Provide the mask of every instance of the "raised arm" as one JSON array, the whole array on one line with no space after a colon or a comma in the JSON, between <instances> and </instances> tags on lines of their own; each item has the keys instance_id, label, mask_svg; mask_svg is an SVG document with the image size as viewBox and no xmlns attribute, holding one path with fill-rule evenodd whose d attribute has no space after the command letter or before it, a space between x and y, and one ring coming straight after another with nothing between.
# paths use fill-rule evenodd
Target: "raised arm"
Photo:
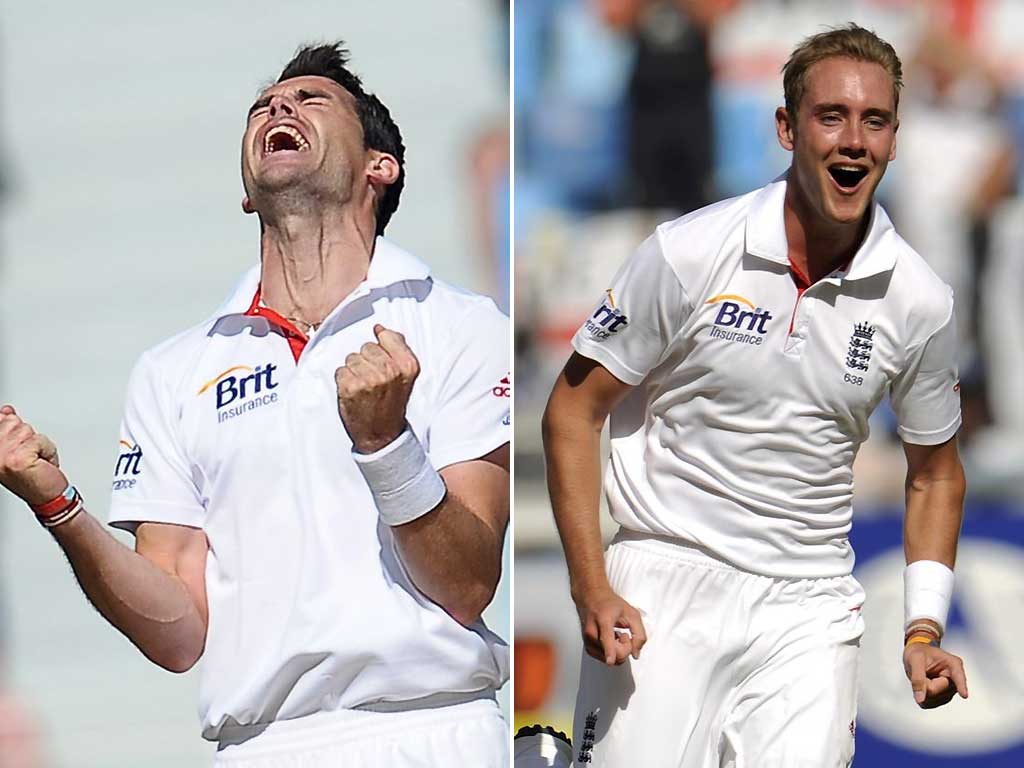
<instances>
[{"instance_id":1,"label":"raised arm","mask_svg":"<svg viewBox=\"0 0 1024 768\"><path fill-rule=\"evenodd\" d=\"M912 684L915 700L922 708L932 708L948 703L958 691L964 699L968 693L962 660L938 647L942 637L950 597L965 494L965 478L954 438L937 445L917 445L903 442L908 465L906 485L906 510L904 526L904 545L908 567L906 573L906 643L904 651L905 670Z\"/></svg>"},{"instance_id":2,"label":"raised arm","mask_svg":"<svg viewBox=\"0 0 1024 768\"><path fill-rule=\"evenodd\" d=\"M453 463L439 470L432 466L424 448L406 422L406 406L420 371L419 362L402 335L378 325L373 329L378 342L364 344L358 353L350 354L336 373L339 416L353 443L353 458L367 482L382 521L392 528L401 558L417 588L465 626L477 621L493 596L500 578L503 543L509 517L509 448L508 443L477 459Z\"/></svg>"},{"instance_id":3,"label":"raised arm","mask_svg":"<svg viewBox=\"0 0 1024 768\"><path fill-rule=\"evenodd\" d=\"M182 672L195 665L205 646L207 615L205 586L206 538L202 531L181 526L148 524L138 526L135 552L118 541L85 509L49 530L68 557L79 584L97 610L155 663L170 671ZM60 496L68 486L68 480L60 469L54 444L21 419L10 405L0 407L0 484L30 505L42 505Z\"/></svg>"},{"instance_id":4,"label":"raised arm","mask_svg":"<svg viewBox=\"0 0 1024 768\"><path fill-rule=\"evenodd\" d=\"M569 569L571 592L578 611L586 650L593 657L610 665L620 664L630 655L637 657L647 637L639 612L612 590L606 575L599 519L600 479L600 434L610 412L632 389L597 363L574 352L557 380L543 417L543 429L548 486L556 522ZM616 628L629 629L629 634L615 632Z\"/></svg>"}]
</instances>

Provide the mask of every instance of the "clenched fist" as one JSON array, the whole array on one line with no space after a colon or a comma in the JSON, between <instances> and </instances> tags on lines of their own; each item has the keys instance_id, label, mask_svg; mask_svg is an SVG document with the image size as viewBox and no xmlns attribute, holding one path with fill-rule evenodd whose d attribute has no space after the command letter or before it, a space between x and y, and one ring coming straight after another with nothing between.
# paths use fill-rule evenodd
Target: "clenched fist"
<instances>
[{"instance_id":1,"label":"clenched fist","mask_svg":"<svg viewBox=\"0 0 1024 768\"><path fill-rule=\"evenodd\" d=\"M358 352L347 355L344 365L335 371L339 415L352 440L355 450L361 453L372 453L389 444L404 431L406 423L406 408L414 382L420 370L417 358L407 345L402 335L377 324L373 329L378 343L367 342Z\"/></svg>"},{"instance_id":2,"label":"clenched fist","mask_svg":"<svg viewBox=\"0 0 1024 768\"><path fill-rule=\"evenodd\" d=\"M38 433L18 416L13 407L6 405L0 407L0 484L29 504L37 505L52 501L68 487L67 479L60 469L56 447L50 439Z\"/></svg>"}]
</instances>

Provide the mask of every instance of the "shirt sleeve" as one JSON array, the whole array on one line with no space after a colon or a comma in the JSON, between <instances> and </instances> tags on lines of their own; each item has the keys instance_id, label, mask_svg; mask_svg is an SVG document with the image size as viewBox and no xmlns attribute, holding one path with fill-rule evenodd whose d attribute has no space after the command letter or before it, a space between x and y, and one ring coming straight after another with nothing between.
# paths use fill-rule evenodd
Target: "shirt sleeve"
<instances>
[{"instance_id":1,"label":"shirt sleeve","mask_svg":"<svg viewBox=\"0 0 1024 768\"><path fill-rule=\"evenodd\" d=\"M120 449L114 469L109 525L133 532L140 522L170 523L199 528L203 526L205 509L183 449L176 421L176 410L157 369L147 355L142 356L132 373L120 433Z\"/></svg>"},{"instance_id":2,"label":"shirt sleeve","mask_svg":"<svg viewBox=\"0 0 1024 768\"><path fill-rule=\"evenodd\" d=\"M460 462L479 458L509 442L511 421L511 379L509 361L510 331L508 318L490 301L477 304L459 322L439 382L436 408L429 427L427 449L433 466L438 469Z\"/></svg>"},{"instance_id":3,"label":"shirt sleeve","mask_svg":"<svg viewBox=\"0 0 1024 768\"><path fill-rule=\"evenodd\" d=\"M661 361L690 311L690 302L676 274L664 257L658 233L654 232L619 270L602 300L573 337L572 345L578 353L599 363L620 380L631 385L640 384L650 371Z\"/></svg>"},{"instance_id":4,"label":"shirt sleeve","mask_svg":"<svg viewBox=\"0 0 1024 768\"><path fill-rule=\"evenodd\" d=\"M959 381L956 359L957 342L954 316L951 310L944 324L915 349L911 349L904 369L893 382L891 388L891 400L898 422L897 433L904 442L922 445L935 445L946 441L955 435L961 423Z\"/></svg>"}]
</instances>

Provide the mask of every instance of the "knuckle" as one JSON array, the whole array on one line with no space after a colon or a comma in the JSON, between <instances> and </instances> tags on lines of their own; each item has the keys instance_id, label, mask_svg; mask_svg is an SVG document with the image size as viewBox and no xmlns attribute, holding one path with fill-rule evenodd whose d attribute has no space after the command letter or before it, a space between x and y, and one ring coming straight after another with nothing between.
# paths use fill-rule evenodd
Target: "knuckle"
<instances>
[{"instance_id":1,"label":"knuckle","mask_svg":"<svg viewBox=\"0 0 1024 768\"><path fill-rule=\"evenodd\" d=\"M354 352L347 355L345 359L345 363L346 367L351 367L355 363L361 360L360 354Z\"/></svg>"}]
</instances>

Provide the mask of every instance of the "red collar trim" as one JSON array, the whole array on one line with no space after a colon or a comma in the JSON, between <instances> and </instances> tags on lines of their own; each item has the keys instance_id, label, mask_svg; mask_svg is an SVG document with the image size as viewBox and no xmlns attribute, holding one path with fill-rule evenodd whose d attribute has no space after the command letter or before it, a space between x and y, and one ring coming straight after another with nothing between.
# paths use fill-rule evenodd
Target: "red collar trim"
<instances>
[{"instance_id":1,"label":"red collar trim","mask_svg":"<svg viewBox=\"0 0 1024 768\"><path fill-rule=\"evenodd\" d=\"M258 284L249 308L243 313L247 316L257 316L262 317L278 328L287 341L291 350L296 363L309 340L307 336L303 333L290 321L272 309L260 306L261 294L261 286Z\"/></svg>"}]
</instances>

